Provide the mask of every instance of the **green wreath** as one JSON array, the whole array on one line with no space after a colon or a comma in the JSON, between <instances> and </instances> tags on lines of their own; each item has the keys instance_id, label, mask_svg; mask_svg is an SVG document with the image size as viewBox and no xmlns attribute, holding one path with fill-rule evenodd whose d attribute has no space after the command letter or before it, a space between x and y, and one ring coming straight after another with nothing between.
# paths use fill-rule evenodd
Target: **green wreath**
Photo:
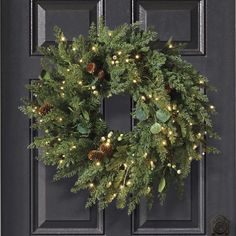
<instances>
[{"instance_id":1,"label":"green wreath","mask_svg":"<svg viewBox=\"0 0 236 236\"><path fill-rule=\"evenodd\" d=\"M86 206L89 207L98 202L100 209L106 208L115 198L118 208L124 208L127 204L129 214L133 211L143 196L148 199L151 206L154 193L158 190L160 201L164 200L169 185L174 182L179 190L189 173L192 160L201 160L203 155L210 152L217 152L216 148L207 146L205 136L217 138L212 126L211 114L215 112L214 106L210 104L207 95L203 92L209 87L207 79L196 71L192 65L182 59L179 52L180 46L169 40L162 50L157 51L151 48L157 40L157 34L151 30L141 31L138 24L124 25L114 30L110 30L101 23L98 29L92 24L87 40L82 35L68 42L61 30L56 28L56 45L40 49L44 56L42 60L43 69L39 79L27 87L33 95L33 99L25 99L21 110L34 120L31 128L43 131L43 134L35 138L29 147L43 149L42 153L38 158L46 165L52 165L57 167L55 180L67 177L77 176L77 180L71 191L76 192L81 189L89 189L90 193ZM132 112L132 117L137 121L133 131L126 133L122 133L118 131L111 131L103 119L103 115L99 112L102 100L118 94L129 94L135 103L135 107Z\"/></svg>"}]
</instances>

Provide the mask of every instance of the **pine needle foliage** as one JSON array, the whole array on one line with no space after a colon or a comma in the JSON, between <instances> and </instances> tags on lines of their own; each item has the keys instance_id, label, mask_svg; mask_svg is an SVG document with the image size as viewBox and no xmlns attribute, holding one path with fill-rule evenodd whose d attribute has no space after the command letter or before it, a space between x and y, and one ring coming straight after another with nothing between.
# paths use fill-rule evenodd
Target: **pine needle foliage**
<instances>
[{"instance_id":1,"label":"pine needle foliage","mask_svg":"<svg viewBox=\"0 0 236 236\"><path fill-rule=\"evenodd\" d=\"M152 44L158 40L157 33L151 30L141 31L138 24L129 25L125 24L113 30L108 29L101 21L98 28L92 25L87 38L80 36L69 43L60 28L55 27L56 45L40 48L43 54L42 63L42 72L38 80L27 86L34 99L24 99L24 104L19 108L34 121L31 128L40 131L40 135L34 139L28 148L36 148L42 150L38 158L46 165L56 166L55 180L77 176L77 180L71 191L76 192L82 189L89 189L90 195L86 206L89 207L98 202L101 209L106 207L115 199L119 209L128 206L128 213L132 212L144 196L151 204L155 190L159 192L159 196L161 201L165 198L168 188L172 182L179 186L183 186L184 180L189 175L192 160L202 160L204 152L218 152L214 147L209 147L206 142L206 136L217 138L217 134L213 131L211 116L216 110L210 103L205 91L210 88L207 79L202 75L189 63L182 59L179 52L180 47L169 40L164 48L159 51L152 49ZM104 120L100 110L103 99L123 93L130 94L135 104L132 114L137 123L131 132L123 133L115 130L111 131Z\"/></svg>"}]
</instances>

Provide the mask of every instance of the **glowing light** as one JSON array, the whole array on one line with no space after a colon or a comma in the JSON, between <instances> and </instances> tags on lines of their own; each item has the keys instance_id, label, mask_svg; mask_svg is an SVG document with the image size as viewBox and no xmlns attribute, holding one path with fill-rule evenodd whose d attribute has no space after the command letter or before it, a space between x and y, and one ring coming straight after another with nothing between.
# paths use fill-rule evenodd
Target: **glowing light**
<instances>
[{"instance_id":1,"label":"glowing light","mask_svg":"<svg viewBox=\"0 0 236 236\"><path fill-rule=\"evenodd\" d=\"M141 57L138 55L139 54L135 55L135 59L139 59Z\"/></svg>"}]
</instances>

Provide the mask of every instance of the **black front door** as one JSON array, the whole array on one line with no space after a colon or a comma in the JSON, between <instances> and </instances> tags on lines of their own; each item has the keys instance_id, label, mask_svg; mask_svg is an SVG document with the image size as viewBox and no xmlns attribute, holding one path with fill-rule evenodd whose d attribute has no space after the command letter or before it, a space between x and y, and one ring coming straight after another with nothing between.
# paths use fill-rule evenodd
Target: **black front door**
<instances>
[{"instance_id":1,"label":"black front door","mask_svg":"<svg viewBox=\"0 0 236 236\"><path fill-rule=\"evenodd\" d=\"M2 154L2 236L56 235L100 235L115 236L144 235L212 235L212 228L214 224L219 233L224 231L224 222L211 221L215 216L224 215L230 222L230 236L236 235L235 214L236 210L235 195L235 21L234 0L221 1L211 0L29 0L10 0L2 2L2 31ZM127 216L127 210L117 210L114 204L100 213L96 207L89 209L84 209L87 193L83 192L75 194L69 192L74 180L66 180L55 183L51 182L54 169L45 167L36 161L34 153L25 149L34 135L29 128L29 122L18 109L20 102L20 97L28 95L24 85L37 78L40 71L40 55L37 50L38 46L51 44L54 39L52 30L54 25L60 26L68 38L82 34L86 35L92 21L97 23L100 16L104 16L106 24L110 27L114 27L126 22L140 21L143 29L151 25L159 32L160 40L164 43L171 35L176 42L186 42L187 46L182 53L185 59L191 62L200 72L208 77L211 83L218 88L218 93L210 96L219 113L215 119L215 128L223 139L214 143L222 152L218 157L207 156L206 160L199 163L193 163L191 176L186 182L186 188L183 199L178 199L174 189L170 192L164 206L160 206L157 199L149 212L144 200L131 216ZM105 101L105 117L111 128L129 132L132 123L130 115L131 101L128 96L118 96Z\"/></svg>"}]
</instances>

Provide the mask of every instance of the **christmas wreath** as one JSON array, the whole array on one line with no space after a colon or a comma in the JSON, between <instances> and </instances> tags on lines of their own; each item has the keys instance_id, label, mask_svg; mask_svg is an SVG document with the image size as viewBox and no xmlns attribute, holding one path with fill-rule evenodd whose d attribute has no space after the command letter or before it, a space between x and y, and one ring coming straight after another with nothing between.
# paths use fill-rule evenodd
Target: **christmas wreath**
<instances>
[{"instance_id":1,"label":"christmas wreath","mask_svg":"<svg viewBox=\"0 0 236 236\"><path fill-rule=\"evenodd\" d=\"M206 153L218 151L206 144L206 136L217 138L212 126L211 114L215 112L214 106L210 104L207 95L203 92L209 87L207 79L198 73L191 64L182 59L179 52L180 46L169 40L165 46L159 51L151 48L158 40L156 32L151 30L141 31L138 24L129 25L125 24L112 31L101 23L98 28L92 25L87 38L80 36L69 43L60 28L55 28L56 44L40 49L43 54L42 63L43 69L39 78L30 84L28 88L32 95L33 99L25 99L20 109L33 120L32 128L43 132L35 138L29 147L43 150L38 157L44 164L56 166L55 180L76 175L77 179L71 191L76 192L82 189L88 189L90 193L86 206L89 207L98 202L100 209L106 208L115 198L118 208L124 208L127 204L129 214L133 211L143 196L151 203L156 190L162 202L171 183L175 183L178 188L183 185L185 179L189 174L192 160L201 160ZM115 130L111 131L104 120L100 110L102 100L118 94L130 94L135 105L132 111L132 116L136 121L135 126L131 132L123 133Z\"/></svg>"}]
</instances>

